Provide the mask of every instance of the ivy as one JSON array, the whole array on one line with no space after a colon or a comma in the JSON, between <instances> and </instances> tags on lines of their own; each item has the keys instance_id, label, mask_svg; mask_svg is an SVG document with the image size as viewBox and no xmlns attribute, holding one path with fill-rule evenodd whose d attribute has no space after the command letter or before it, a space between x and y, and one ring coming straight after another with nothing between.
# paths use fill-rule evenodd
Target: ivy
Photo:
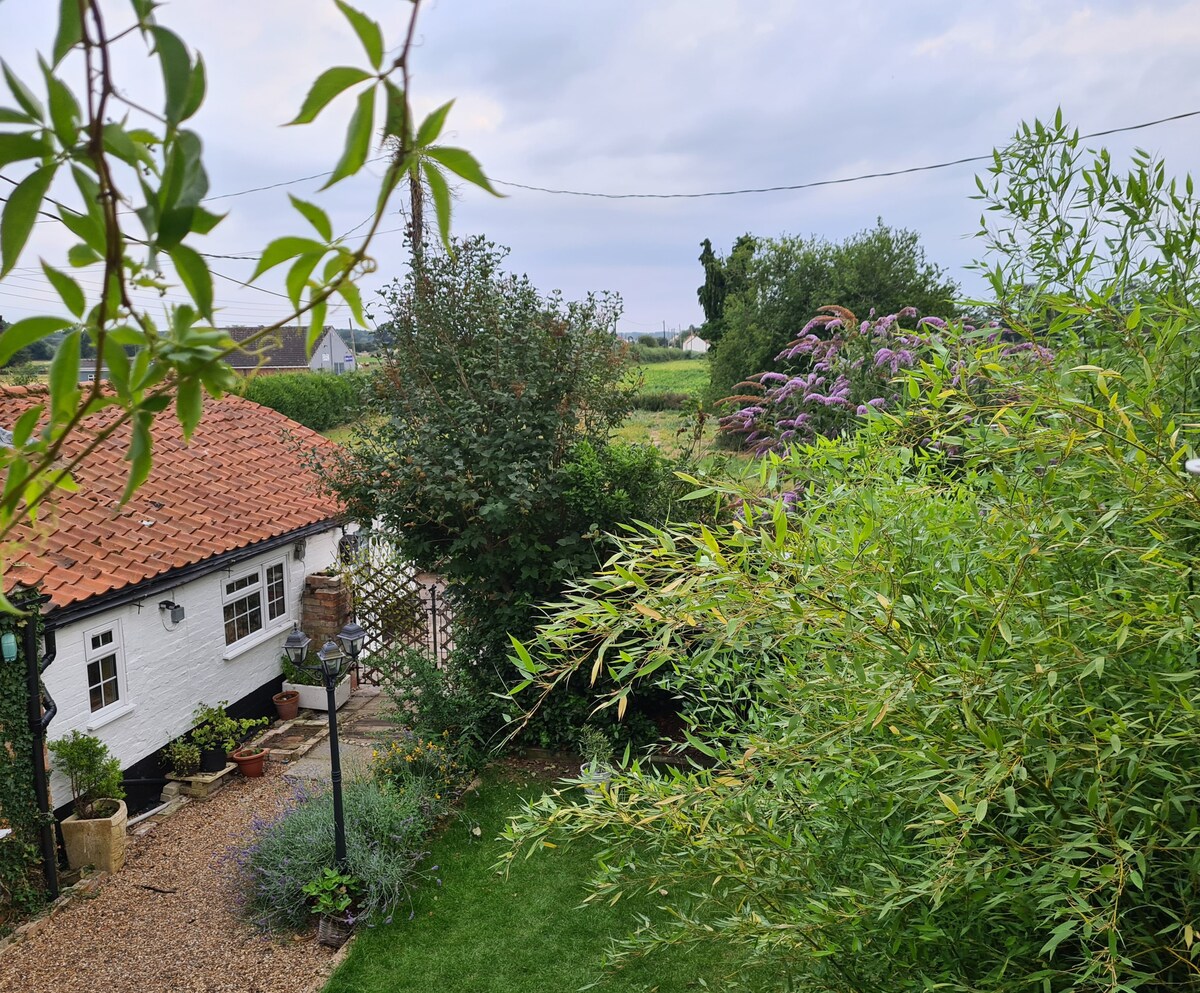
<instances>
[{"instance_id":1,"label":"ivy","mask_svg":"<svg viewBox=\"0 0 1200 993\"><path fill-rule=\"evenodd\" d=\"M0 612L0 634L11 632L17 637L18 657L13 663L0 663L0 827L12 828L13 834L0 841L0 926L4 925L9 914L20 916L37 908L44 901L38 869L41 860L38 837L42 822L36 803L32 760L33 736L28 723L28 699L25 661L23 651L23 619Z\"/></svg>"}]
</instances>

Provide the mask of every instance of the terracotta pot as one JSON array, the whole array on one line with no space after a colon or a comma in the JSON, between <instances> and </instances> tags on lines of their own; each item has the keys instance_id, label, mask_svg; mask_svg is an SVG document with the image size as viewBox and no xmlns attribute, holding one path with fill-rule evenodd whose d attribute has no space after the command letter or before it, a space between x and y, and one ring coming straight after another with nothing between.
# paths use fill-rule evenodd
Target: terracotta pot
<instances>
[{"instance_id":1,"label":"terracotta pot","mask_svg":"<svg viewBox=\"0 0 1200 993\"><path fill-rule=\"evenodd\" d=\"M117 811L110 817L81 820L73 813L60 824L69 863L73 869L91 865L98 869L110 872L118 872L124 864L126 841L127 808L123 801L108 801L116 804Z\"/></svg>"},{"instance_id":2,"label":"terracotta pot","mask_svg":"<svg viewBox=\"0 0 1200 993\"><path fill-rule=\"evenodd\" d=\"M284 721L294 719L298 713L300 694L294 690L285 690L276 694L272 698L277 710L278 718Z\"/></svg>"},{"instance_id":3,"label":"terracotta pot","mask_svg":"<svg viewBox=\"0 0 1200 993\"><path fill-rule=\"evenodd\" d=\"M264 763L269 751L265 749L241 749L233 753L231 757L237 763L242 774L249 779L263 776Z\"/></svg>"}]
</instances>

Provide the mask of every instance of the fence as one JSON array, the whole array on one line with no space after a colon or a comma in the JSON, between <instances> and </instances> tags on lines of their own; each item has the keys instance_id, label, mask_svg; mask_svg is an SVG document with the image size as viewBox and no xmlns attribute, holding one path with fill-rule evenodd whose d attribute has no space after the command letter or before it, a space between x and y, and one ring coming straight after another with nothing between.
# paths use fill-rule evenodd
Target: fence
<instances>
[{"instance_id":1,"label":"fence","mask_svg":"<svg viewBox=\"0 0 1200 993\"><path fill-rule=\"evenodd\" d=\"M371 685L379 685L381 671L371 665L371 655L401 647L413 647L423 650L442 663L454 648L453 613L446 600L444 586L436 576L420 572L402 556L393 538L384 531L365 530L343 538L340 552L343 574L350 589L357 621L367 632L359 669L359 681Z\"/></svg>"}]
</instances>

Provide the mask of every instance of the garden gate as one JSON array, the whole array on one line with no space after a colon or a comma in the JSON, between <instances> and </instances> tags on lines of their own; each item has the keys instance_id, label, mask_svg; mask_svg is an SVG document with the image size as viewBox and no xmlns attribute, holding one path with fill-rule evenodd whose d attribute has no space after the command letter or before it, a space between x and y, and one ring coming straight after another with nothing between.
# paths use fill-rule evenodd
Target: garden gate
<instances>
[{"instance_id":1,"label":"garden gate","mask_svg":"<svg viewBox=\"0 0 1200 993\"><path fill-rule=\"evenodd\" d=\"M380 530L364 530L343 538L340 547L341 568L350 591L357 621L367 632L359 665L359 681L371 685L379 685L383 672L371 663L372 655L388 650L407 646L424 650L442 663L454 648L452 625L453 615L446 600L444 584L434 575L420 572L402 556L393 537Z\"/></svg>"}]
</instances>

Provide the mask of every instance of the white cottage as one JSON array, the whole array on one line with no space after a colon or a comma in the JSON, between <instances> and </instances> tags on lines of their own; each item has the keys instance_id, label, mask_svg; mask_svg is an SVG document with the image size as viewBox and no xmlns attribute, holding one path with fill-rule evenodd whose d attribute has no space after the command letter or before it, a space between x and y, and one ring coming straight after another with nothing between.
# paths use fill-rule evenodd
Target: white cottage
<instances>
[{"instance_id":1,"label":"white cottage","mask_svg":"<svg viewBox=\"0 0 1200 993\"><path fill-rule=\"evenodd\" d=\"M76 472L79 491L59 493L35 530L28 528L6 560L5 585L37 586L50 600L45 615L56 631L57 657L44 673L44 685L59 709L47 733L51 741L73 730L96 735L108 745L130 777L156 773L155 752L191 728L195 706L228 700L245 711L266 711L280 680L281 645L298 614L305 575L327 569L337 558L340 507L322 489L300 448L326 450L333 444L272 410L230 394L218 400L206 398L204 418L188 445L171 409L156 421L154 470L128 504L121 505L129 431L117 431ZM46 401L45 388L0 386L0 427L11 426L26 409ZM64 454L77 450L116 413L112 407L89 417ZM56 776L52 786L57 807L69 800L65 782Z\"/></svg>"}]
</instances>

